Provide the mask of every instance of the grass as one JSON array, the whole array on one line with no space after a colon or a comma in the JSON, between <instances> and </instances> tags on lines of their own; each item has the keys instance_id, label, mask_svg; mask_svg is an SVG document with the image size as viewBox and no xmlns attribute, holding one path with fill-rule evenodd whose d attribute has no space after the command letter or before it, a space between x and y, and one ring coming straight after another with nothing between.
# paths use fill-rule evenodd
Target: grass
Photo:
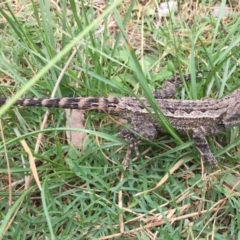
<instances>
[{"instance_id":1,"label":"grass","mask_svg":"<svg viewBox=\"0 0 240 240\"><path fill-rule=\"evenodd\" d=\"M160 88L164 80L178 73L182 76L186 73L191 73L191 81L178 88L177 99L200 99L204 97L220 98L240 86L238 69L239 61L239 5L233 2L229 3L233 12L229 17L222 17L226 11L223 0L218 19L210 14L215 2L211 1L200 3L179 3L178 15L160 19L155 2L144 5L123 2L116 9L112 3L107 9L103 2L67 1L57 2L39 1L39 4L25 0L0 4L0 32L2 41L0 43L0 63L1 95L13 99L0 109L1 120L0 171L0 239L200 239L238 239L240 235L239 216L239 128L235 127L209 139L210 148L221 166L214 170L203 164L191 138L176 135L170 126L170 134L162 135L154 141L141 141L139 145L141 157L132 161L127 171L121 166L126 152L125 142L117 137L118 127L116 121L102 113L87 113L85 119L86 129L80 129L65 127L65 115L63 110L51 109L49 115L45 115L46 108L18 108L10 106L21 96L29 97L96 96L146 96L161 122L162 116L151 94L154 89ZM88 133L80 150L68 143L65 134L66 130ZM202 73L204 79L196 79L195 72L210 69L211 72Z\"/></svg>"}]
</instances>

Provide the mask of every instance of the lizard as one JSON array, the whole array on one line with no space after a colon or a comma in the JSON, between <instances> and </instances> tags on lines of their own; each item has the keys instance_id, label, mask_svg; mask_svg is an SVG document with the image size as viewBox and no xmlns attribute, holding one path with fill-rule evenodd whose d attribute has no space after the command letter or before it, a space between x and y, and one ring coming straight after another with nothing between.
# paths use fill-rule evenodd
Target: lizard
<instances>
[{"instance_id":1,"label":"lizard","mask_svg":"<svg viewBox=\"0 0 240 240\"><path fill-rule=\"evenodd\" d=\"M153 93L156 101L162 112L176 130L181 133L190 134L195 142L195 144L202 158L207 161L212 165L218 165L217 161L210 150L206 137L220 133L226 128L239 125L240 123L240 103L239 99L240 93L240 88L235 90L231 93L220 99L214 99L210 98L197 100L186 100L170 99L176 92L176 86L181 84L181 76L175 76L164 82L162 89ZM145 107L147 107L154 114L153 110L145 97L138 98L130 97L65 97L63 98L22 98L17 100L14 105L26 107L41 107L60 108L77 109L87 111L98 111L120 116L130 122L130 127L121 129L119 136L130 142L131 148L135 148L137 155L139 154L137 148L137 142L141 135L150 140L155 139L159 132L165 131L148 112ZM0 98L0 106L4 105L8 100L8 98ZM185 80L190 80L190 74L184 75Z\"/></svg>"}]
</instances>

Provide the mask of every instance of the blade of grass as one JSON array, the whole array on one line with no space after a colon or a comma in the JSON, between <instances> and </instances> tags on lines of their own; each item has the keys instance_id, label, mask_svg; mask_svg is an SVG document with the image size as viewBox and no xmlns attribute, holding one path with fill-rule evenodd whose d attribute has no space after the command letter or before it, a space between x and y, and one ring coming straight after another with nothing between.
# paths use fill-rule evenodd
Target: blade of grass
<instances>
[{"instance_id":1,"label":"blade of grass","mask_svg":"<svg viewBox=\"0 0 240 240\"><path fill-rule=\"evenodd\" d=\"M149 103L153 109L156 115L156 117L150 110L146 108L149 113L152 117L156 119L157 122L167 130L178 142L182 144L183 142L176 133L176 132L168 120L164 115L160 109L156 101L153 96L153 95L148 86L143 73L141 67L134 50L129 43L127 39L128 39L124 30L124 27L120 17L117 11L118 10L114 10L115 18L121 33L122 33L124 39L128 45L130 61L131 61L134 67L133 71L134 70L140 85L143 90L146 97ZM140 100L137 96L134 97L138 98Z\"/></svg>"},{"instance_id":2,"label":"blade of grass","mask_svg":"<svg viewBox=\"0 0 240 240\"><path fill-rule=\"evenodd\" d=\"M156 120L158 122L180 143L182 144L183 142L178 136L175 131L174 129L168 120L164 115L160 109L156 101L146 82L145 78L138 60L136 55L133 49L130 46L130 52L129 50L130 55L130 58L135 67L134 67L136 75L140 85L142 88L146 97L147 98L149 103L153 109L156 115L155 117L149 109L148 110L149 114L151 114Z\"/></svg>"},{"instance_id":3,"label":"blade of grass","mask_svg":"<svg viewBox=\"0 0 240 240\"><path fill-rule=\"evenodd\" d=\"M33 187L30 187L29 189L23 192L15 202L9 209L6 215L1 222L0 229L0 240L4 239L4 236L6 231L11 224L15 215L16 215L18 211L17 211L20 207L22 203L22 202L27 195L32 191Z\"/></svg>"},{"instance_id":4,"label":"blade of grass","mask_svg":"<svg viewBox=\"0 0 240 240\"><path fill-rule=\"evenodd\" d=\"M40 133L43 133L55 131L67 131L82 132L94 135L111 141L115 142L116 145L120 145L125 142L125 141L118 138L112 135L106 134L104 133L91 130L82 129L78 128L67 128L62 127L60 128L51 128L40 130L30 132L26 134L21 135L10 140L5 142L5 146L7 146L7 145L28 137L36 135ZM0 145L0 151L2 147L3 149L3 145Z\"/></svg>"},{"instance_id":5,"label":"blade of grass","mask_svg":"<svg viewBox=\"0 0 240 240\"><path fill-rule=\"evenodd\" d=\"M43 185L43 187L41 193L41 198L43 206L43 209L45 214L48 227L51 237L51 239L55 239L53 228L51 221L50 216L48 209L47 202L48 197L46 196L49 190L47 186L47 182L51 179L48 179L48 177L44 180Z\"/></svg>"},{"instance_id":6,"label":"blade of grass","mask_svg":"<svg viewBox=\"0 0 240 240\"><path fill-rule=\"evenodd\" d=\"M40 78L45 74L66 54L85 36L96 26L97 26L100 21L105 17L123 1L119 0L115 2L109 7L97 18L91 23L80 33L67 45L46 65L30 80L26 83L26 85L17 92L4 106L0 108L0 118L23 94L27 91L36 83L37 83Z\"/></svg>"}]
</instances>

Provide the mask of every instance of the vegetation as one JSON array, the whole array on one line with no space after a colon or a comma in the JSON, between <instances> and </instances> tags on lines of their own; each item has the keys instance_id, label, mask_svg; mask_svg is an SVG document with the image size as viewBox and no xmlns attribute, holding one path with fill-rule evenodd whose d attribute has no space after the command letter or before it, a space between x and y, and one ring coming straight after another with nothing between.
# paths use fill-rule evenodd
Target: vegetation
<instances>
[{"instance_id":1,"label":"vegetation","mask_svg":"<svg viewBox=\"0 0 240 240\"><path fill-rule=\"evenodd\" d=\"M219 98L240 87L238 66L240 57L239 3L222 1L218 8L215 1L186 1L177 3L178 10L162 17L161 4L156 1L141 2L129 1L110 1L107 6L105 1L39 1L19 0L0 4L0 66L1 96L12 99L0 109L1 144L0 149L0 239L219 239L239 239L240 235L239 168L239 128L229 129L225 132L209 139L210 146L219 163L219 168L214 169L202 162L191 138L176 135L170 127L170 134L162 135L154 142L144 140L139 143L140 158L135 159L133 153L129 169L125 170L121 164L126 154L126 142L118 138L119 121L103 113L85 113L84 129L65 126L65 112L61 109L50 109L49 115L45 108L19 108L10 106L20 97L109 96L146 96L151 103L152 97L151 92L161 87L164 81L173 75L191 73L191 81L179 86L176 98L183 99ZM76 133L88 133L78 148L66 137L66 130ZM196 79L196 71L208 71L202 73L202 79ZM153 101L152 107L159 112Z\"/></svg>"}]
</instances>

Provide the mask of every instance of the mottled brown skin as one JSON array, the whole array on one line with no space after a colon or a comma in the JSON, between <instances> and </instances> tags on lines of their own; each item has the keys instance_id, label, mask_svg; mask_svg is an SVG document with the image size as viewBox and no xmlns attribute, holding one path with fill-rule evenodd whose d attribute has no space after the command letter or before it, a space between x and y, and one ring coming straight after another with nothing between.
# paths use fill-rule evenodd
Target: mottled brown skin
<instances>
[{"instance_id":1,"label":"mottled brown skin","mask_svg":"<svg viewBox=\"0 0 240 240\"><path fill-rule=\"evenodd\" d=\"M222 99L216 100L212 99L194 100L186 100L164 99L175 94L175 85L180 84L180 77L174 77L164 84L164 89L153 93L158 105L175 129L181 132L191 134L200 153L203 158L212 164L218 164L210 150L205 136L216 134L224 130L225 128L235 126L240 124L240 89L236 90ZM80 97L78 98L57 98L53 99L43 98L31 98L19 99L15 104L16 106L49 107L61 108L78 109L89 111L101 111L120 116L131 122L130 129L134 131L124 129L120 132L120 136L130 141L132 147L137 149L136 144L139 135L149 139L157 138L158 132L163 132L163 128L152 118L144 107L140 103L137 99L130 97L110 97L106 98L102 97ZM139 98L147 108L152 110L146 98ZM6 104L7 98L0 98L0 105ZM137 135L133 133L135 131Z\"/></svg>"}]
</instances>

